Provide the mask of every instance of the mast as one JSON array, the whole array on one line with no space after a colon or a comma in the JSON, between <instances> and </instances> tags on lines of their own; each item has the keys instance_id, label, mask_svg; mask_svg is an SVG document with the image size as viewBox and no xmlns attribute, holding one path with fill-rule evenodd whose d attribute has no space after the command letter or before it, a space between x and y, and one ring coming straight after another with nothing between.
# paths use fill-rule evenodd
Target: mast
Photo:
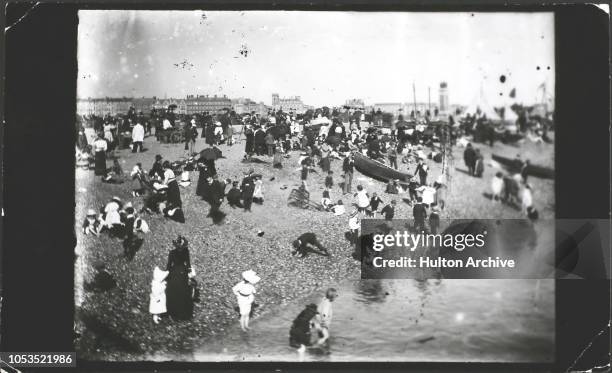
<instances>
[{"instance_id":1,"label":"mast","mask_svg":"<svg viewBox=\"0 0 612 373\"><path fill-rule=\"evenodd\" d=\"M417 112L416 97L415 84L413 80L413 98L414 108L415 120L417 117Z\"/></svg>"}]
</instances>

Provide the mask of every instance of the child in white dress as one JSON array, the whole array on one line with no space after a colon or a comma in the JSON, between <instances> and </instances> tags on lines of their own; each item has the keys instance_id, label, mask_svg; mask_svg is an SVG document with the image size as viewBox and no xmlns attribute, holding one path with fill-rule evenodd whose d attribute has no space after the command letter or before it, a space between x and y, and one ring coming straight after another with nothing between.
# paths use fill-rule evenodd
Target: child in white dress
<instances>
[{"instance_id":1,"label":"child in white dress","mask_svg":"<svg viewBox=\"0 0 612 373\"><path fill-rule=\"evenodd\" d=\"M167 312L166 303L166 293L165 295L166 284L165 280L169 273L169 271L164 271L156 266L154 270L153 277L151 284L150 303L149 307L149 311L153 316L153 320L157 325L160 320L160 315Z\"/></svg>"},{"instance_id":2,"label":"child in white dress","mask_svg":"<svg viewBox=\"0 0 612 373\"><path fill-rule=\"evenodd\" d=\"M240 325L243 331L249 330L249 319L256 290L254 286L260 279L253 270L249 270L242 273L243 280L237 284L232 288L232 292L236 295L240 314Z\"/></svg>"}]
</instances>

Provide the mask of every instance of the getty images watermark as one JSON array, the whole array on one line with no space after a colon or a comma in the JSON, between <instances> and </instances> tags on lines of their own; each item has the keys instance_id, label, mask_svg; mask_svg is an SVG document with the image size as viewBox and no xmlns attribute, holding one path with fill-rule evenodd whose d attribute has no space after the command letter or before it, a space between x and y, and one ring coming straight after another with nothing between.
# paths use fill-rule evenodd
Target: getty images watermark
<instances>
[{"instance_id":1,"label":"getty images watermark","mask_svg":"<svg viewBox=\"0 0 612 373\"><path fill-rule=\"evenodd\" d=\"M567 278L567 274L577 274L579 278L609 278L610 268L605 267L606 259L601 254L609 241L609 229L605 229L607 222L589 221L546 220L531 221L526 219L471 219L430 221L363 219L361 223L361 233L355 244L354 256L361 261L362 279L379 278L471 278L475 279L518 278L528 279Z\"/></svg>"}]
</instances>

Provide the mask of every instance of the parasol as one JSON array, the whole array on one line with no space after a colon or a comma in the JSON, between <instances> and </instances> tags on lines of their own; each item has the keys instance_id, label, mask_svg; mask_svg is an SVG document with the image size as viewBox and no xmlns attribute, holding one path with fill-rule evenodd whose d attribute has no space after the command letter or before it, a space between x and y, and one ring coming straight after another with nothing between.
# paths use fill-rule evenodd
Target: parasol
<instances>
[{"instance_id":1,"label":"parasol","mask_svg":"<svg viewBox=\"0 0 612 373\"><path fill-rule=\"evenodd\" d=\"M222 157L222 151L216 147L210 147L212 148L207 148L201 151L200 154L202 158L209 160L214 160L218 159Z\"/></svg>"}]
</instances>

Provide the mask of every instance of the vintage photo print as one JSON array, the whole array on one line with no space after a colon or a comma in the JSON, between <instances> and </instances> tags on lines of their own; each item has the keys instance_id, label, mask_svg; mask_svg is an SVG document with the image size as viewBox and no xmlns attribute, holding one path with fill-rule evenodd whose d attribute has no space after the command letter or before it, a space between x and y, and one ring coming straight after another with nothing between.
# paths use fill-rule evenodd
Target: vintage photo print
<instances>
[{"instance_id":1,"label":"vintage photo print","mask_svg":"<svg viewBox=\"0 0 612 373\"><path fill-rule=\"evenodd\" d=\"M554 230L555 208L555 18L553 12L440 12L79 10L75 201L76 256L75 301L76 354L86 360L119 361L353 361L546 363L555 360Z\"/></svg>"}]
</instances>

